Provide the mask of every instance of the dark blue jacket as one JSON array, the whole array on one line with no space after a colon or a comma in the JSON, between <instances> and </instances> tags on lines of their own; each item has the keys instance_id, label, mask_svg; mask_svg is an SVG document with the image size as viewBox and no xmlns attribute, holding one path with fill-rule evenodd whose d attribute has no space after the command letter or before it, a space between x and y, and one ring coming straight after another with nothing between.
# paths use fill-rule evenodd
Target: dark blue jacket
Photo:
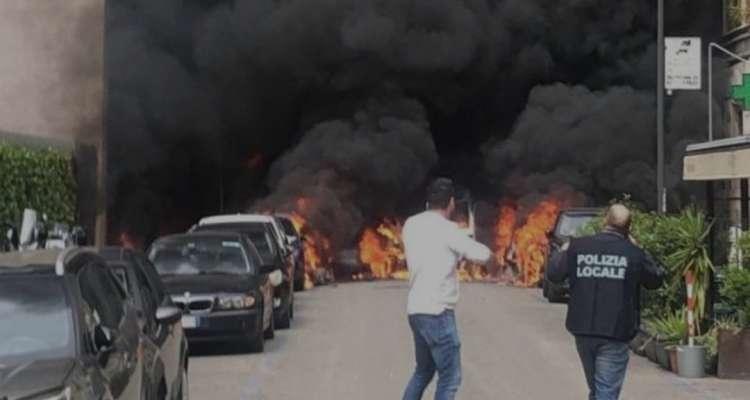
<instances>
[{"instance_id":1,"label":"dark blue jacket","mask_svg":"<svg viewBox=\"0 0 750 400\"><path fill-rule=\"evenodd\" d=\"M556 253L550 258L548 276L552 282L561 282L568 278L570 283L570 297L566 325L567 329L575 336L594 336L623 341L629 341L635 336L640 325L640 288L656 289L662 285L665 273L652 257L619 233L607 231L595 235L572 240L567 251Z\"/></svg>"}]
</instances>

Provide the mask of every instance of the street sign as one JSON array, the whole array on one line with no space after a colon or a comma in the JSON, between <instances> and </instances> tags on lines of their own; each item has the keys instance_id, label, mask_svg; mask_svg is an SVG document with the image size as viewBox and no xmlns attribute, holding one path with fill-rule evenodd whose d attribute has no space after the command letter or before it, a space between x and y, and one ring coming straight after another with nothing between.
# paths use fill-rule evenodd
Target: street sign
<instances>
[{"instance_id":1,"label":"street sign","mask_svg":"<svg viewBox=\"0 0 750 400\"><path fill-rule=\"evenodd\" d=\"M733 85L731 88L731 98L737 101L742 105L744 110L750 110L750 74L743 74L742 79L742 83L739 85Z\"/></svg>"},{"instance_id":2,"label":"street sign","mask_svg":"<svg viewBox=\"0 0 750 400\"><path fill-rule=\"evenodd\" d=\"M674 90L700 90L702 81L701 76L701 37L667 37L665 40L665 89L669 91Z\"/></svg>"}]
</instances>

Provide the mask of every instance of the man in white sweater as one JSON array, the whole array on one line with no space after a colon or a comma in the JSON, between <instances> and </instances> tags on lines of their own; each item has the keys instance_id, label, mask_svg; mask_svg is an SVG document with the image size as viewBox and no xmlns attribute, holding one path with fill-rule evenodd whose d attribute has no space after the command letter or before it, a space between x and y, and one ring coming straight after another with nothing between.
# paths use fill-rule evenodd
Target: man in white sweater
<instances>
[{"instance_id":1,"label":"man in white sweater","mask_svg":"<svg viewBox=\"0 0 750 400\"><path fill-rule=\"evenodd\" d=\"M408 320L414 336L416 363L416 369L404 393L403 400L421 400L424 391L437 372L439 376L435 400L454 400L461 382L460 342L454 311L459 297L458 264L463 258L478 262L487 262L492 254L487 247L473 240L450 219L455 207L454 186L450 179L438 178L429 186L427 196L428 210L409 218L405 223L402 234L410 278L410 289L408 299Z\"/></svg>"}]
</instances>

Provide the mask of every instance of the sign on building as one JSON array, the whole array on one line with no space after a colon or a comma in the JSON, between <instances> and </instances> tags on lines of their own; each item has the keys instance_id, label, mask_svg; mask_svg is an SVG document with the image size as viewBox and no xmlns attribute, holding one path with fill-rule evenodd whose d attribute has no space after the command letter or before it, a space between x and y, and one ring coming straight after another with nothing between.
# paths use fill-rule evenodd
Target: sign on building
<instances>
[{"instance_id":1,"label":"sign on building","mask_svg":"<svg viewBox=\"0 0 750 400\"><path fill-rule=\"evenodd\" d=\"M665 49L666 53L665 62L665 89L669 91L674 90L700 90L702 83L701 75L702 63L701 51L702 46L700 37L667 37L665 40Z\"/></svg>"}]
</instances>

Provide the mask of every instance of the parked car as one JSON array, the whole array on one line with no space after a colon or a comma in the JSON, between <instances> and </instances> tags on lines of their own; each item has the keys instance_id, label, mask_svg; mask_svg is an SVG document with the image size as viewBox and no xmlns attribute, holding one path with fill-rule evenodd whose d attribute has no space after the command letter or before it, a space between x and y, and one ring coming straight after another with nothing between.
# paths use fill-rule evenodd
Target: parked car
<instances>
[{"instance_id":1,"label":"parked car","mask_svg":"<svg viewBox=\"0 0 750 400\"><path fill-rule=\"evenodd\" d=\"M240 340L248 343L252 351L263 352L265 339L274 337L273 300L273 287L269 275L279 267L274 264L265 264L252 243L245 235L234 232L196 232L169 236L158 239L149 250L149 258L154 264L175 304L183 310L182 324L190 342Z\"/></svg>"},{"instance_id":2,"label":"parked car","mask_svg":"<svg viewBox=\"0 0 750 400\"><path fill-rule=\"evenodd\" d=\"M345 281L350 280L355 276L361 274L369 274L369 267L362 263L359 256L359 250L355 248L347 248L336 253L332 261L332 266L334 277L337 281Z\"/></svg>"},{"instance_id":3,"label":"parked car","mask_svg":"<svg viewBox=\"0 0 750 400\"><path fill-rule=\"evenodd\" d=\"M294 286L294 290L301 291L305 289L305 260L303 240L301 233L298 232L291 218L287 215L276 214L276 216L283 228L292 249L292 255L295 262Z\"/></svg>"},{"instance_id":4,"label":"parked car","mask_svg":"<svg viewBox=\"0 0 750 400\"><path fill-rule=\"evenodd\" d=\"M102 258L90 249L71 248L66 250L41 250L0 254L0 366L0 399L155 399L156 387L149 384L149 378L153 372L148 370L149 348L142 343L147 340L140 332L135 310L126 299L126 294L116 281ZM155 317L162 321L180 317L179 309L166 307L157 309Z\"/></svg>"},{"instance_id":5,"label":"parked car","mask_svg":"<svg viewBox=\"0 0 750 400\"><path fill-rule=\"evenodd\" d=\"M554 229L549 235L549 242L550 244L549 255L559 251L562 246L572 238L578 237L580 233L580 229L592 220L601 214L602 210L598 208L570 208L560 212L557 218ZM546 272L550 269L546 267L542 284L543 290L543 295L549 302L553 303L564 302L569 294L569 284L567 280L561 284L554 283L549 280Z\"/></svg>"},{"instance_id":6,"label":"parked car","mask_svg":"<svg viewBox=\"0 0 750 400\"><path fill-rule=\"evenodd\" d=\"M293 278L295 274L295 267L292 255L283 244L278 235L281 228L277 228L278 221L273 217L265 215L237 214L202 218L192 230L194 232L210 230L215 231L227 231L238 232L247 235L258 251L265 263L275 265L282 273L282 283L274 288L274 309L275 327L279 329L288 329L291 325L291 320L294 315L294 297Z\"/></svg>"},{"instance_id":7,"label":"parked car","mask_svg":"<svg viewBox=\"0 0 750 400\"><path fill-rule=\"evenodd\" d=\"M154 266L142 253L118 247L108 247L100 250L99 254L106 260L107 264L123 286L134 303L141 330L150 340L146 342L157 356L148 362L153 364L148 368L156 373L150 377L158 388L157 399L179 399L188 398L189 385L188 380L188 343L179 318L159 319L157 313L160 307L171 310L176 308L166 291Z\"/></svg>"}]
</instances>

